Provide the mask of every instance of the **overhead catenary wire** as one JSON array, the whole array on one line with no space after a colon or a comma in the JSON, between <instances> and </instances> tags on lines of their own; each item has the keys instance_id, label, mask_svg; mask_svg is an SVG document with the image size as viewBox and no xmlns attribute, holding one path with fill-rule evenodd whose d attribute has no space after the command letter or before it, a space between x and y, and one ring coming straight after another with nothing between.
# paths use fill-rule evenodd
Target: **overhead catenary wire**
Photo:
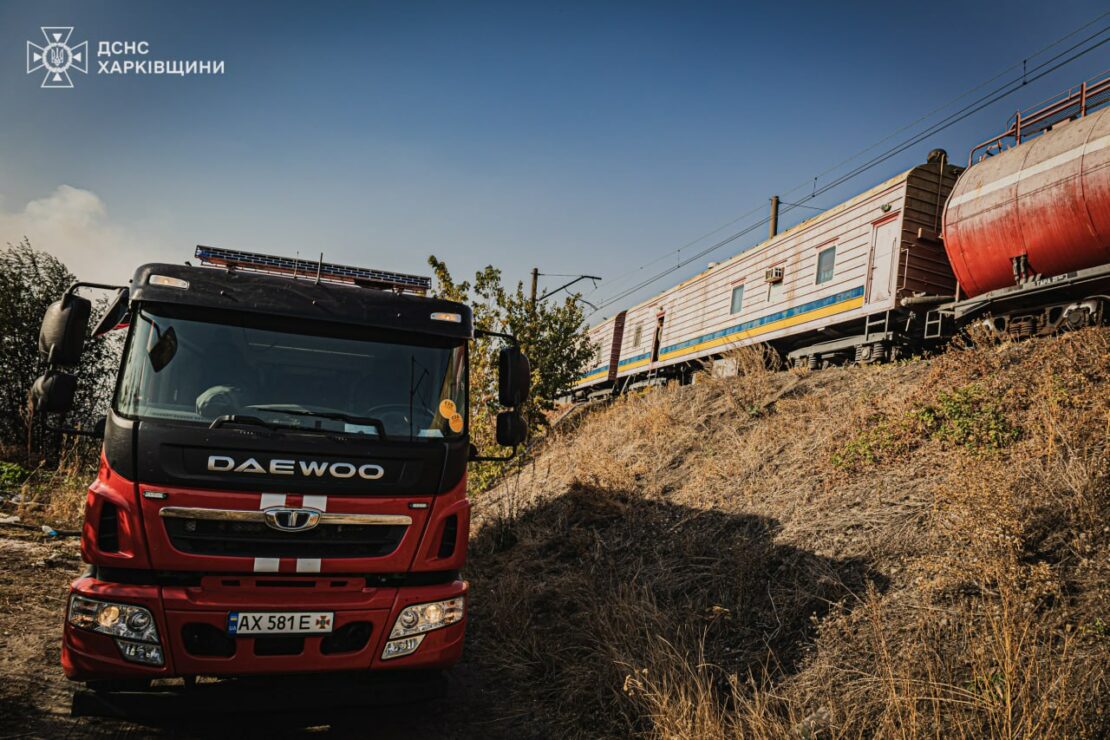
<instances>
[{"instance_id":1,"label":"overhead catenary wire","mask_svg":"<svg viewBox=\"0 0 1110 740\"><path fill-rule=\"evenodd\" d=\"M787 190L782 194L788 196L812 184L814 192L809 195L813 197L817 189L818 180L869 152L903 132L914 127L957 102L989 85L1020 66L1022 70L1022 82L1026 85L1027 61L1038 57L1072 37L1084 31L1110 15L1109 11L1103 13L1023 59L1020 63L1013 64L989 79L967 90L867 147L807 180ZM734 224L763 210L764 206L759 205L711 231L705 233L679 247L633 269L608 280L607 287L613 287L621 283L628 277L648 267L680 253L711 235L715 234ZM1105 28L1094 36L1105 32Z\"/></svg>"},{"instance_id":2,"label":"overhead catenary wire","mask_svg":"<svg viewBox=\"0 0 1110 740\"><path fill-rule=\"evenodd\" d=\"M828 184L814 191L810 198L815 197L847 181L909 148L920 143L925 139L948 128L963 119L1003 99L1027 84L1043 77L1055 70L1102 46L1110 40L1107 38L1032 77L1016 81L1009 84L1019 84L1014 89L1000 92L984 102L986 96L936 124L907 141L862 165ZM1072 50L1109 30L1110 25L1100 32L1068 50ZM1068 53L1066 51L1030 71L1035 71ZM784 212L791 209L787 207Z\"/></svg>"},{"instance_id":3,"label":"overhead catenary wire","mask_svg":"<svg viewBox=\"0 0 1110 740\"><path fill-rule=\"evenodd\" d=\"M1110 39L1104 39L1084 49L1080 48L1110 31L1110 26L1106 26L1036 66L1028 68L1027 63L1029 59L1038 57L1106 17L1110 12L1101 15L1026 58L1019 64L1012 65L1004 72L960 95L936 109L822 173L787 191L786 196L813 183L813 189L802 201L811 200L830 190L843 184L941 131L1012 94L1026 85L1099 48ZM993 89L952 114L819 188L815 186L817 180L868 152L902 132L913 127L954 103L987 86L1018 66L1022 66L1022 74ZM769 222L769 217L764 218L684 259L680 257L676 263L598 303L591 316L670 274L753 231ZM610 281L610 284L683 251L699 241L703 236ZM715 233L762 210L762 204L709 234ZM797 207L810 207L799 203L784 203L783 214ZM1077 49L1081 49L1057 64L1052 64Z\"/></svg>"},{"instance_id":4,"label":"overhead catenary wire","mask_svg":"<svg viewBox=\"0 0 1110 740\"><path fill-rule=\"evenodd\" d=\"M812 199L840 185L935 134L1011 94L1025 85L1046 75L1105 44L1109 39L1105 39L1030 78L1026 72L1020 78L1008 82L917 135L876 157L821 188L816 188L804 200ZM598 303L598 308L590 316L618 301L622 300L645 287L768 223L770 218L765 218L728 237L713 244L692 256L646 279L640 283ZM1108 26L1029 71L1034 72L1110 30ZM783 214L802 204L791 204L781 210ZM1004 88L1018 85L1009 90Z\"/></svg>"},{"instance_id":5,"label":"overhead catenary wire","mask_svg":"<svg viewBox=\"0 0 1110 740\"><path fill-rule=\"evenodd\" d=\"M803 203L791 203L780 200L780 204L785 206L806 208L809 209L821 211L827 210L827 206L813 206L807 205Z\"/></svg>"},{"instance_id":6,"label":"overhead catenary wire","mask_svg":"<svg viewBox=\"0 0 1110 740\"><path fill-rule=\"evenodd\" d=\"M1094 25L1110 14L1106 12L1025 58L1022 63L1012 65L1001 73L961 94L909 124L812 178L784 192L785 196L812 185L812 190L804 200L809 200L831 189L827 186L817 189L817 180L863 155L902 132L913 127L956 102L981 89L1018 67L1022 67L1021 77L1003 84L924 132L915 136L912 141L887 152L835 181L833 187L841 184L914 144L924 137L934 134L948 127L935 128L966 111L982 101L1019 82L1019 86L1007 92L1008 94L1073 60L1101 46L1104 42L1100 42L1047 71L1032 78L1028 77L1029 72L1035 72L1075 49L1106 33L1110 26L1103 28L1048 60L1029 70L1027 66L1028 59L1036 58L1070 38ZM675 256L679 257L673 266L629 289L624 289L601 302L598 308L602 309L691 262L705 255L705 250L685 260L681 260L681 253L707 236L716 233L733 224L763 210L765 206L761 204L721 226L680 247L607 281L609 287L622 283L628 278L655 264ZM735 234L712 245L708 251L724 246L741 234ZM766 219L745 229L743 233L749 233L754 228L767 223ZM784 213L802 204L794 203L784 209ZM963 117L978 111L981 107L966 113ZM987 105L997 101L991 100Z\"/></svg>"}]
</instances>

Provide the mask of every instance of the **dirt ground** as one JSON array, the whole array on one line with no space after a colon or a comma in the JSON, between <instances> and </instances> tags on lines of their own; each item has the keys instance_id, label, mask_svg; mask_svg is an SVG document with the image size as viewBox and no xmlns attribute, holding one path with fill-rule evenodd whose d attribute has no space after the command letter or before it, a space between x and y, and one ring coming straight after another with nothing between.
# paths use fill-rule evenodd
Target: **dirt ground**
<instances>
[{"instance_id":1,"label":"dirt ground","mask_svg":"<svg viewBox=\"0 0 1110 740\"><path fill-rule=\"evenodd\" d=\"M390 703L277 713L274 707L295 707L303 679L293 680L253 695L245 696L232 714L214 717L166 716L159 721L138 723L103 718L71 716L71 701L79 685L66 680L60 665L60 637L67 585L81 569L77 538L48 540L39 533L0 526L0 674L0 740L13 738L120 737L193 737L319 735L334 737L410 737L414 731L432 732L441 737L487 737L501 734L481 720L482 695L474 691L473 666L465 662L446 675L446 693L442 698L413 705Z\"/></svg>"},{"instance_id":2,"label":"dirt ground","mask_svg":"<svg viewBox=\"0 0 1110 740\"><path fill-rule=\"evenodd\" d=\"M69 704L72 690L61 671L59 660L61 623L66 585L80 568L78 541L74 538L46 542L41 534L5 527L0 530L0 633L0 731L3 737L67 736L72 732L80 733L79 723L69 718Z\"/></svg>"}]
</instances>

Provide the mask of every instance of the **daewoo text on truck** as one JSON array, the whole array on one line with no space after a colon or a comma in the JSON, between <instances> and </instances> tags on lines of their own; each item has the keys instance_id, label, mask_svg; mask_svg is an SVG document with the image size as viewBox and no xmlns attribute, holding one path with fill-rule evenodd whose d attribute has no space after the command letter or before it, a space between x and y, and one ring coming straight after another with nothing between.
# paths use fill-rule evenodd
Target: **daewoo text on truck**
<instances>
[{"instance_id":1,"label":"daewoo text on truck","mask_svg":"<svg viewBox=\"0 0 1110 740\"><path fill-rule=\"evenodd\" d=\"M467 461L478 456L469 439L468 346L475 334L468 306L426 296L428 278L199 246L199 265L149 264L139 267L128 287L121 288L93 333L126 326L127 333L110 410L102 426L103 445L97 478L88 491L80 549L88 570L70 588L61 660L67 677L104 689L142 687L157 678L446 667L460 658L466 622L467 583L461 578L468 538ZM73 404L76 374L92 306L77 290L114 287L79 282L46 312L38 344L48 369L31 390L37 416L56 426ZM514 448L524 440L525 425L517 409L529 393L529 362L508 336L500 357L498 443Z\"/></svg>"}]
</instances>

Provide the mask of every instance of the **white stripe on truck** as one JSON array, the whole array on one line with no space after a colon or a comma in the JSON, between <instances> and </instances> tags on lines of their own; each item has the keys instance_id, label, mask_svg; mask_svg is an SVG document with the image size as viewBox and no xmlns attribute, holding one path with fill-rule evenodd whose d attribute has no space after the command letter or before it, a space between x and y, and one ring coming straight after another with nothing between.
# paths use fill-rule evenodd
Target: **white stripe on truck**
<instances>
[{"instance_id":1,"label":"white stripe on truck","mask_svg":"<svg viewBox=\"0 0 1110 740\"><path fill-rule=\"evenodd\" d=\"M327 496L321 495L305 495L303 498L303 507L315 509L321 512L327 512Z\"/></svg>"},{"instance_id":2,"label":"white stripe on truck","mask_svg":"<svg viewBox=\"0 0 1110 740\"><path fill-rule=\"evenodd\" d=\"M298 558L296 564L296 572L301 573L319 573L321 568L321 559L317 558Z\"/></svg>"},{"instance_id":3,"label":"white stripe on truck","mask_svg":"<svg viewBox=\"0 0 1110 740\"><path fill-rule=\"evenodd\" d=\"M255 558L253 570L257 573L275 573L279 572L280 562L280 558Z\"/></svg>"},{"instance_id":4,"label":"white stripe on truck","mask_svg":"<svg viewBox=\"0 0 1110 740\"><path fill-rule=\"evenodd\" d=\"M278 507L285 506L286 500L286 494L263 493L260 500L259 509L265 509L273 507Z\"/></svg>"}]
</instances>

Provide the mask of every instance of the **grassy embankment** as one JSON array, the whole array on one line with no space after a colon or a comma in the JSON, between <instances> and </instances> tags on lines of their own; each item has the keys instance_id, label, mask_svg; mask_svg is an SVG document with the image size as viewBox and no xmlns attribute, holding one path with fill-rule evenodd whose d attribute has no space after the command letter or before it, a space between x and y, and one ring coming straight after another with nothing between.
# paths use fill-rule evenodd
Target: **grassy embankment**
<instances>
[{"instance_id":1,"label":"grassy embankment","mask_svg":"<svg viewBox=\"0 0 1110 740\"><path fill-rule=\"evenodd\" d=\"M930 360L816 372L765 373L755 353L741 353L742 376L621 399L549 441L519 473L477 500L469 573L474 584L470 659L488 683L489 711L505 727L530 728L539 735L693 737L1018 737L1105 736L1110 729L1110 454L1110 330L1090 330L1049 340L954 350Z\"/></svg>"}]
</instances>

